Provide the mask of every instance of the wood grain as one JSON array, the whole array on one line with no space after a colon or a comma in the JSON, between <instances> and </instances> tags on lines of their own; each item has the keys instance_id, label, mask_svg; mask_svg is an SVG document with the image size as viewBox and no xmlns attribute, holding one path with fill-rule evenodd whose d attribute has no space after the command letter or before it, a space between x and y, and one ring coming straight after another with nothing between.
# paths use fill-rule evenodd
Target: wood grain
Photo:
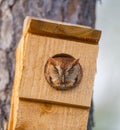
<instances>
[{"instance_id":1,"label":"wood grain","mask_svg":"<svg viewBox=\"0 0 120 130\"><path fill-rule=\"evenodd\" d=\"M99 38L100 40L101 32L102 31L92 29L89 27L83 26L72 24L65 23L61 22L54 21L42 19L37 19L33 17L27 17L25 21L26 21L27 25L28 25L26 30L25 31L25 32L29 32L33 34L43 35L48 36L61 38L71 40L78 41L82 41L86 43L86 42L90 44L98 44Z\"/></svg>"},{"instance_id":2,"label":"wood grain","mask_svg":"<svg viewBox=\"0 0 120 130\"><path fill-rule=\"evenodd\" d=\"M16 62L15 73L14 84L12 92L11 107L10 111L10 115L9 119L8 128L6 129L10 130L14 130L15 128L15 124L17 120L17 113L19 101L19 88L22 75L23 63L24 49L25 49L24 46L24 37L21 37L21 41L20 39L19 45L16 51Z\"/></svg>"},{"instance_id":3,"label":"wood grain","mask_svg":"<svg viewBox=\"0 0 120 130\"><path fill-rule=\"evenodd\" d=\"M96 59L98 50L98 46L96 45L80 43L80 42L71 41L49 37L43 36L39 36L32 34L27 34L25 41L26 48L25 51L25 56L23 60L23 66L24 66L22 74L20 89L20 98L26 98L37 99L46 101L62 103L66 104L77 105L86 107L90 107L91 101L92 91L94 79L94 75L96 68ZM50 86L47 82L44 75L44 68L47 61L49 57L51 57L54 55L59 54L61 53L65 53L70 55L76 58L76 59L80 59L79 61L82 67L83 73L83 77L81 83L75 88L68 91L58 91L50 87Z\"/></svg>"},{"instance_id":4,"label":"wood grain","mask_svg":"<svg viewBox=\"0 0 120 130\"><path fill-rule=\"evenodd\" d=\"M87 126L87 120L86 120L88 116L89 110L90 109L85 109L75 108L63 106L46 103L39 103L28 101L20 100L18 113L17 122L15 130L86 130Z\"/></svg>"},{"instance_id":5,"label":"wood grain","mask_svg":"<svg viewBox=\"0 0 120 130\"><path fill-rule=\"evenodd\" d=\"M87 123L89 111L91 100L94 77L95 72L96 68L96 60L98 49L98 45L94 42L90 44L87 44L87 41L81 41L81 36L78 43L75 39L77 38L72 34L74 37L74 39L70 40L67 39L71 34L69 36L67 28L67 33L62 33L56 31L54 36L49 36L51 35L45 36L49 33L54 33L54 31L50 31L50 27L51 23L52 23L54 27L55 22L46 23L46 20L44 26L48 25L48 33L44 32L44 29L47 30L47 28L43 27L43 31L39 31L42 26L39 28L38 24L33 22L32 24L30 22L31 21L30 17L28 21L27 19L24 24L23 33L16 54L16 66L14 84L12 95L12 99L10 117L9 121L8 130L37 130L41 129L46 130L71 130L75 129L86 130L87 128ZM75 88L68 91L58 91L49 86L49 85L45 79L44 72L44 67L46 63L48 58L60 53L64 53L80 59L80 63L82 67L83 73L83 77L80 85ZM91 36L89 29L81 26L80 27L83 31L88 29L88 35L86 36ZM34 23L36 28L38 26L38 30L30 26ZM66 36L62 38L56 35L59 33L63 36L64 35ZM64 24L65 27L70 28L70 25ZM39 33L32 32L33 29ZM40 21L37 23L41 23L45 20ZM98 34L100 35L100 32L98 30Z\"/></svg>"}]
</instances>

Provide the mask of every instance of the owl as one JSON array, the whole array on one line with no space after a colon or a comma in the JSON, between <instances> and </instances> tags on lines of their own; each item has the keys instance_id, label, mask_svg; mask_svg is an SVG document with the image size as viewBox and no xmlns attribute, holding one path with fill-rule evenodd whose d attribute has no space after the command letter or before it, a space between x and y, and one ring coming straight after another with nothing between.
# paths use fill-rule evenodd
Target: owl
<instances>
[{"instance_id":1,"label":"owl","mask_svg":"<svg viewBox=\"0 0 120 130\"><path fill-rule=\"evenodd\" d=\"M82 69L79 63L79 59L75 59L70 57L57 57L53 58L49 58L45 66L45 77L49 84L53 87L58 90L67 90L76 86L80 83L82 76Z\"/></svg>"}]
</instances>

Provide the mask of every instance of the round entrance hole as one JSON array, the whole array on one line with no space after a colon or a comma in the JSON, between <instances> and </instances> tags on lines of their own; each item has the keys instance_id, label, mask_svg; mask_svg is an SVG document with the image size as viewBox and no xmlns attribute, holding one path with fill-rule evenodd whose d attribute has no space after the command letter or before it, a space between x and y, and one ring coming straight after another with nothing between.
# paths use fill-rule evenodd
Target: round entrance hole
<instances>
[{"instance_id":1,"label":"round entrance hole","mask_svg":"<svg viewBox=\"0 0 120 130\"><path fill-rule=\"evenodd\" d=\"M68 54L63 54L64 53L60 54L57 54L49 58L48 59L45 66L45 77L47 81L50 85L51 86L56 89L59 90L68 90L77 86L80 82L82 78L83 74L82 72L82 68L79 62L79 59L77 59L72 56Z\"/></svg>"}]
</instances>

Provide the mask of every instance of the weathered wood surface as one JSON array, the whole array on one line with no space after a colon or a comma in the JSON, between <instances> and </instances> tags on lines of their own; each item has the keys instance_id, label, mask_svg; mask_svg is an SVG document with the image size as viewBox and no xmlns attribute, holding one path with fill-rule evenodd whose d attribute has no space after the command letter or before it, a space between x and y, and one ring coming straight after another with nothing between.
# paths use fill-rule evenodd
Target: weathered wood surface
<instances>
[{"instance_id":1,"label":"weathered wood surface","mask_svg":"<svg viewBox=\"0 0 120 130\"><path fill-rule=\"evenodd\" d=\"M87 44L78 42L60 39L49 37L40 36L31 34L27 34L25 40L25 47L24 52L25 50L25 55L23 60L23 64L24 68L23 67L22 73L20 89L20 97L25 98L35 99L39 100L63 103L74 105L77 105L85 107L90 107L91 103L92 90L93 86L94 76L96 69L96 59L98 50L98 46L96 45ZM75 88L68 91L57 91L54 89L50 87L50 86L46 81L44 74L44 68L47 61L49 57L51 57L57 54L62 54L60 53L65 53L70 55L76 58L77 59L79 58L80 63L82 67L83 73L83 75L81 83Z\"/></svg>"},{"instance_id":2,"label":"weathered wood surface","mask_svg":"<svg viewBox=\"0 0 120 130\"><path fill-rule=\"evenodd\" d=\"M51 129L54 127L58 129L66 130L66 128L72 130L74 125L77 129L86 130L87 126L88 114L90 106L92 94L92 90L94 78L94 75L96 67L96 60L98 49L98 45L92 44L87 44L83 42L77 42L73 40L66 40L66 37L61 39L56 37L50 37L46 36L33 34L28 31L29 29L26 21L24 26L22 38L21 38L16 54L16 70L14 86L12 100L10 120L8 130L18 130L25 129L25 130L29 129L33 130L34 129L38 130L38 125L41 129L43 128L47 130L48 128L46 123L52 123ZM80 59L80 63L82 67L83 71L83 77L82 81L78 87L69 91L57 91L49 86L45 79L44 74L44 67L46 62L49 57L61 53L66 53L72 55L72 56ZM56 124L53 123L59 118L56 115L52 121L51 119L55 113L48 113L45 117L41 118L40 116L43 112L35 109L44 105L46 104L41 102L54 103L54 104L49 104L53 109L58 107L58 115L60 110L64 113L61 113L62 120L58 121L60 122ZM69 127L64 124L68 123L69 115L67 118L66 115L70 112L72 117L69 121L73 122ZM29 125L32 120L36 120L31 129ZM28 104L34 104L31 109L31 106L29 111L27 111L31 105ZM76 123L79 119L79 127L77 127ZM31 116L29 118L25 118L29 116L28 113L31 113ZM45 120L46 118L46 122L43 123L42 119ZM36 119L35 113L39 117ZM81 115L76 117L77 113ZM64 104L61 106L59 105Z\"/></svg>"},{"instance_id":3,"label":"weathered wood surface","mask_svg":"<svg viewBox=\"0 0 120 130\"><path fill-rule=\"evenodd\" d=\"M83 109L71 107L64 106L51 104L45 103L39 103L28 101L20 100L19 106L18 117L16 126L15 130L86 130L86 126L87 122L86 118L88 117L89 109Z\"/></svg>"},{"instance_id":4,"label":"weathered wood surface","mask_svg":"<svg viewBox=\"0 0 120 130\"><path fill-rule=\"evenodd\" d=\"M35 18L32 19L29 17L26 18L27 26L27 30L24 32L29 32L33 34L38 34L43 35L56 37L63 38L70 40L74 40L81 41L93 44L98 44L99 38L100 40L101 31L90 29L92 28L88 27L73 24L69 24L64 22L65 23L61 22L56 22L49 20L40 19L39 21L39 19L35 19Z\"/></svg>"},{"instance_id":5,"label":"weathered wood surface","mask_svg":"<svg viewBox=\"0 0 120 130\"><path fill-rule=\"evenodd\" d=\"M24 37L22 37L19 43L19 45L16 52L16 64L15 71L16 69L15 74L14 86L12 91L11 106L9 119L8 130L14 130L15 124L17 120L17 113L19 101L19 87L22 74L23 64L23 59L24 53L23 49L24 51L23 45L24 47Z\"/></svg>"}]
</instances>

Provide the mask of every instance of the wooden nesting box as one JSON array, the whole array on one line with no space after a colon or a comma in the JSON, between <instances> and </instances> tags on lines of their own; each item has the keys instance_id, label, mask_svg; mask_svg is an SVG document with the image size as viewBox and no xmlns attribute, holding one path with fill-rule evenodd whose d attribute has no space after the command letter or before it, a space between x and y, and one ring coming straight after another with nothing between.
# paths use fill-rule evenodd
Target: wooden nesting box
<instances>
[{"instance_id":1,"label":"wooden nesting box","mask_svg":"<svg viewBox=\"0 0 120 130\"><path fill-rule=\"evenodd\" d=\"M23 33L18 47L16 53L16 66L14 84L12 96L11 109L8 130L86 130L90 106L91 104L92 91L94 80L94 76L96 69L96 61L98 50L98 43L100 36L101 32L87 27L59 22L51 21L42 19L38 19L27 17L24 22ZM59 91L51 87L45 79L44 70L45 65L49 57L52 57L58 54L66 54L71 56L79 60L82 70L83 75L81 81L77 87L64 91L60 90Z\"/></svg>"}]
</instances>

